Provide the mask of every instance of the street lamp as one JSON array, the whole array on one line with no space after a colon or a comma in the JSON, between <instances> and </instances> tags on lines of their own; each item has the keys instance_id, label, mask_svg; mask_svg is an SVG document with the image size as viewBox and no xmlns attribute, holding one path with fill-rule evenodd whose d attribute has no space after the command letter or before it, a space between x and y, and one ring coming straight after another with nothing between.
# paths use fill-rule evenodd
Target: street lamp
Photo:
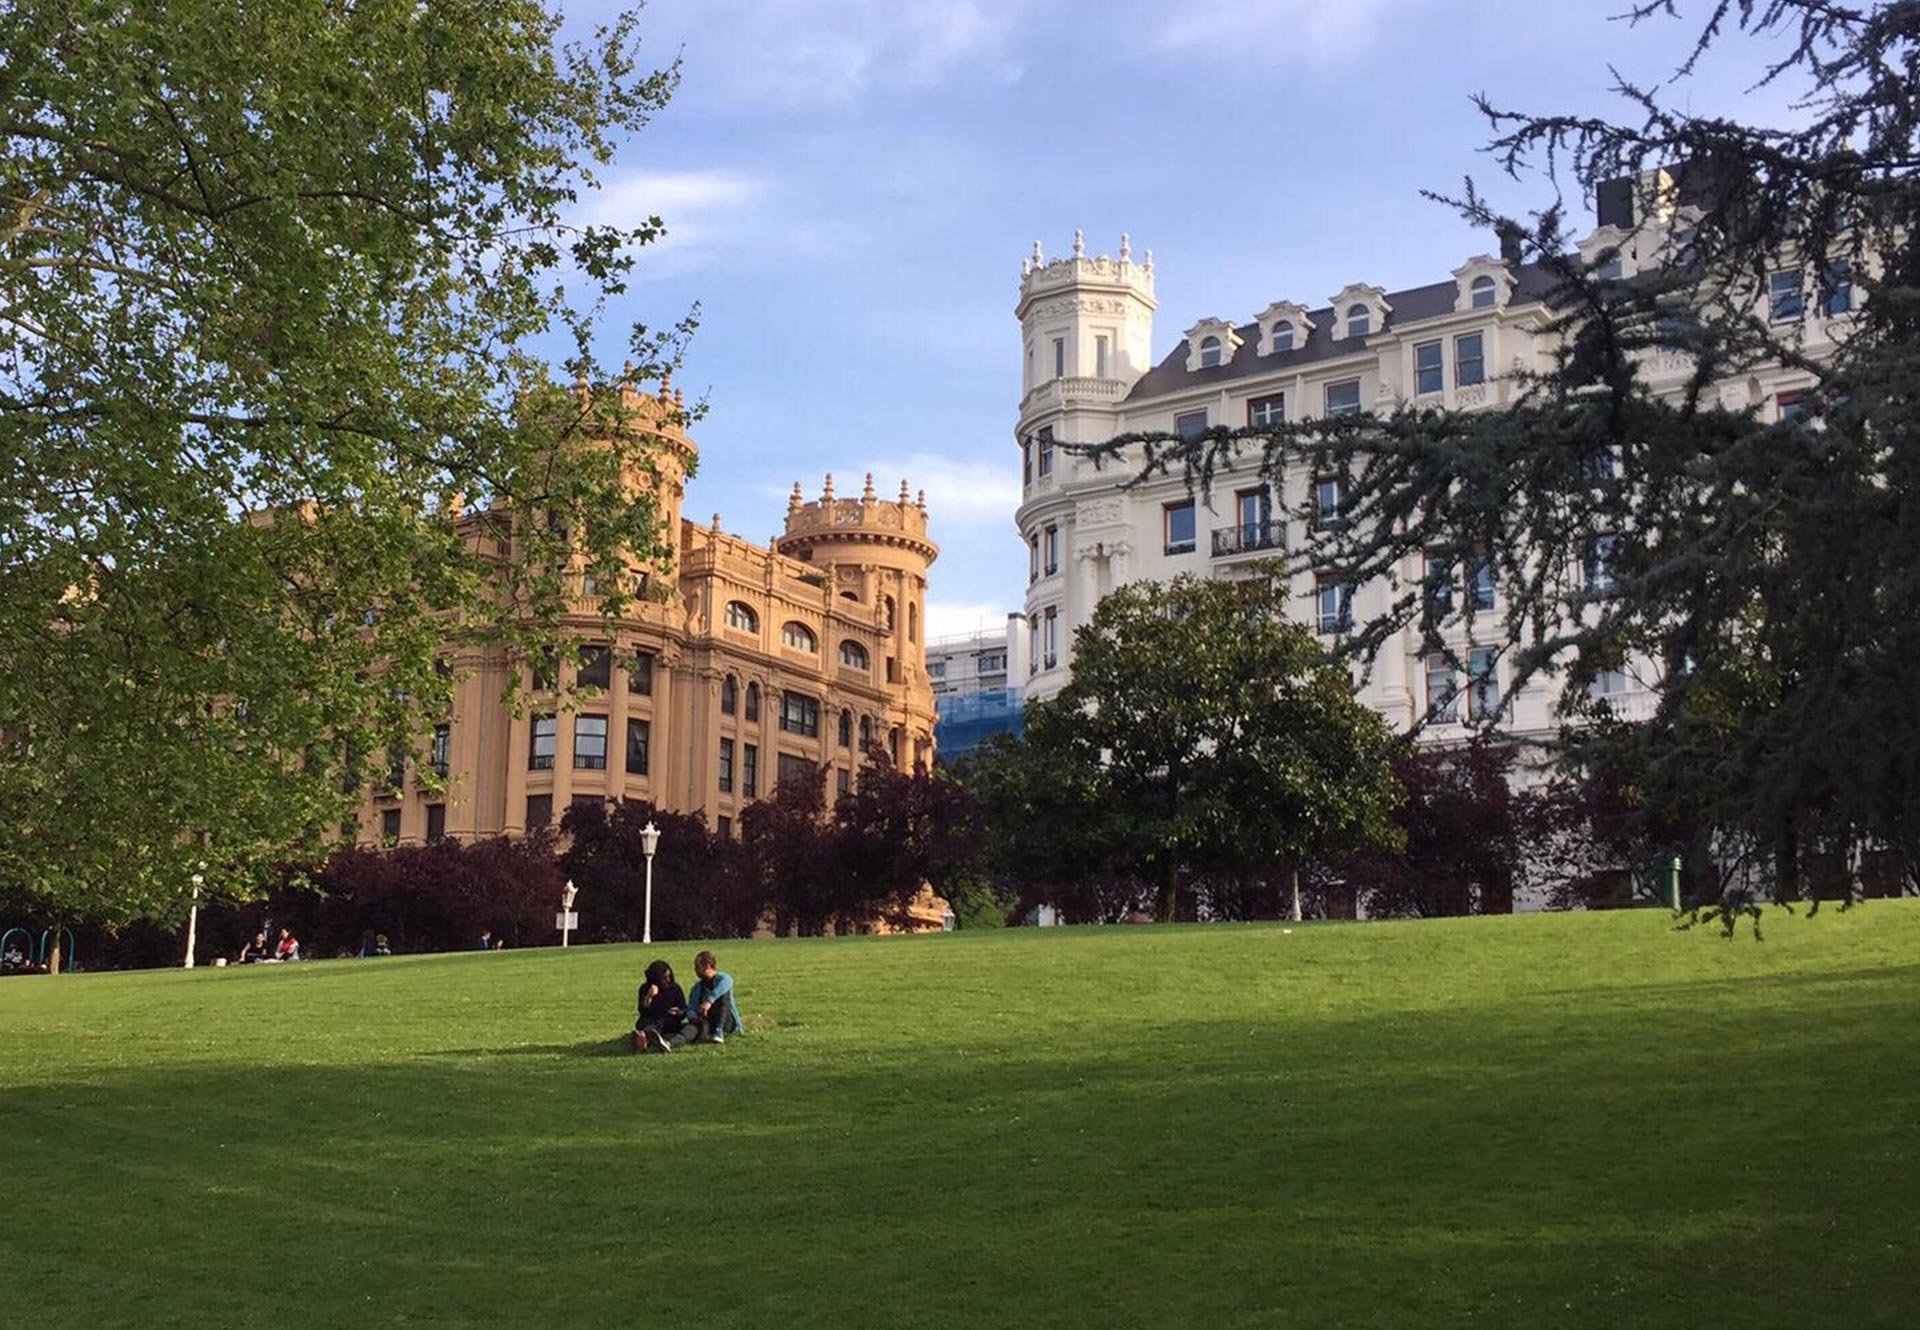
<instances>
[{"instance_id":1,"label":"street lamp","mask_svg":"<svg viewBox=\"0 0 1920 1330\"><path fill-rule=\"evenodd\" d=\"M577 893L577 889L572 879L568 879L563 894L559 924L562 935L562 945L565 949L569 944L570 931L574 924L573 907Z\"/></svg>"},{"instance_id":2,"label":"street lamp","mask_svg":"<svg viewBox=\"0 0 1920 1330\"><path fill-rule=\"evenodd\" d=\"M193 888L190 906L189 923L183 968L191 969L195 967L195 957L197 930L197 914L201 889L205 881L204 872L196 871L190 879ZM206 867L204 862L198 866L202 870Z\"/></svg>"},{"instance_id":3,"label":"street lamp","mask_svg":"<svg viewBox=\"0 0 1920 1330\"><path fill-rule=\"evenodd\" d=\"M643 943L651 944L651 905L654 857L661 834L660 830L651 819L640 832L646 861L646 880L645 907L643 921Z\"/></svg>"}]
</instances>

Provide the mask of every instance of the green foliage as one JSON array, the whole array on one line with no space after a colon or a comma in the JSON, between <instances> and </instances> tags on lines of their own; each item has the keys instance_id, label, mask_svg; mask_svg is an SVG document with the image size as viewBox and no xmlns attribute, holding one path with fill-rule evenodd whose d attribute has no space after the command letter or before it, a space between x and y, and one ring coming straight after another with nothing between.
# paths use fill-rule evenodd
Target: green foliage
<instances>
[{"instance_id":1,"label":"green foliage","mask_svg":"<svg viewBox=\"0 0 1920 1330\"><path fill-rule=\"evenodd\" d=\"M1770 910L1764 947L1671 931L1664 911L1324 925L972 930L934 938L720 941L713 949L740 986L749 1029L726 1047L643 1059L623 1050L641 969L658 954L686 980L698 942L602 947L0 982L0 1115L9 1151L0 1271L67 1274L41 1306L47 1324L497 1325L532 1305L552 1324L747 1327L1321 1326L1376 1330L1416 1327L1899 1327L1920 1294L1909 1236L1920 1226L1915 1140L1920 902L1877 902L1810 921ZM683 1239L690 1216L718 1216L726 1241L703 1250ZM917 1232L941 1235L876 1274L875 1254ZM254 1251L272 1251L270 1279L241 1274Z\"/></svg>"},{"instance_id":2,"label":"green foliage","mask_svg":"<svg viewBox=\"0 0 1920 1330\"><path fill-rule=\"evenodd\" d=\"M1647 270L1618 281L1575 253L1557 203L1523 223L1496 214L1469 184L1458 205L1466 217L1507 235L1554 283L1547 305L1560 349L1546 370L1511 374L1512 407L1455 414L1418 409L1179 438L1127 435L1105 445L1153 469L1179 468L1203 488L1227 463L1251 461L1274 479L1301 469L1344 473L1348 521L1319 529L1296 558L1347 583L1398 585L1399 594L1345 643L1364 663L1391 634L1410 628L1448 652L1433 600L1397 574L1425 556L1492 557L1501 598L1494 614L1463 612L1475 642L1499 640L1514 691L1533 681L1564 684L1561 719L1572 724L1569 765L1605 780L1632 782L1643 858L1686 851L1693 881L1713 872L1703 860L1750 867L1782 897L1803 894L1814 863L1847 860L1868 845L1893 847L1920 877L1920 694L1911 681L1920 650L1920 423L1911 407L1920 382L1920 179L1913 156L1920 36L1910 3L1841 7L1814 0L1706 2L1695 56L1739 33L1779 45L1779 63L1753 71L1757 83L1798 92L1794 122L1782 128L1670 109L1665 89L1622 85L1628 119L1518 114L1485 103L1500 164L1518 175L1539 167L1565 196L1591 198L1603 180L1636 180L1635 216L1659 216L1677 200L1696 211ZM1815 355L1807 318L1770 318L1769 276L1798 271L1809 312L1838 295L1843 264L1855 312L1824 322L1836 350ZM1620 725L1586 687L1602 669L1633 668L1658 701L1646 724ZM1777 420L1772 401L1748 401L1748 375L1784 365L1812 384L1797 417ZM1598 540L1616 540L1609 587L1591 586L1585 553ZM1636 22L1674 16L1680 7L1660 0L1632 7ZM1648 372L1654 360L1686 371L1656 389Z\"/></svg>"},{"instance_id":3,"label":"green foliage","mask_svg":"<svg viewBox=\"0 0 1920 1330\"><path fill-rule=\"evenodd\" d=\"M1181 578L1168 585L1138 583L1110 593L1076 635L1072 682L1057 698L1029 706L1025 739L992 740L962 769L995 839L994 858L1001 870L1033 883L1154 882L1161 917L1174 916L1181 871L1277 870L1325 855L1394 842L1391 814L1400 794L1388 766L1391 739L1380 717L1356 701L1347 671L1329 662L1315 637L1285 618L1284 592L1265 579L1234 583Z\"/></svg>"},{"instance_id":4,"label":"green foliage","mask_svg":"<svg viewBox=\"0 0 1920 1330\"><path fill-rule=\"evenodd\" d=\"M535 0L338 3L328 0L31 0L0 11L0 525L0 884L78 917L112 920L180 910L197 864L223 892L259 890L273 862L322 856L389 749L421 748L453 685L440 654L502 645L518 655L555 642L577 568L593 571L621 609L637 565L670 558L655 506L631 484L649 465L650 444L608 391L586 398L548 382L550 338L571 346L570 375L605 382L590 350L600 301L622 288L633 249L661 234L657 217L629 229L579 225L582 189L671 92L677 73L639 70L631 15L580 45L556 50L557 15ZM663 335L635 328L627 383L665 372L685 326Z\"/></svg>"}]
</instances>

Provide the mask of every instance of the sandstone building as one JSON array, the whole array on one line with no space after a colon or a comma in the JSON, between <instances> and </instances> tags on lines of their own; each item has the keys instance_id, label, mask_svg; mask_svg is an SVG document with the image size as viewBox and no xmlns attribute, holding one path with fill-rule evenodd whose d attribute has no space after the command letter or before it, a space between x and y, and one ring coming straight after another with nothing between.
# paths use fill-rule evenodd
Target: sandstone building
<instances>
[{"instance_id":1,"label":"sandstone building","mask_svg":"<svg viewBox=\"0 0 1920 1330\"><path fill-rule=\"evenodd\" d=\"M928 571L938 552L928 537L925 497L878 498L870 475L857 497L836 498L830 475L818 500L806 501L796 483L781 533L769 547L723 532L718 514L707 524L682 519L685 481L696 451L665 392L658 396L628 393L627 406L659 437L658 478L637 482L653 489L668 529L679 532L677 562L649 579L649 592L610 626L591 603L594 588L582 579L579 612L565 627L588 642L577 659L559 663L557 679L540 677L496 650L455 661L460 674L452 713L434 732L428 761L447 780L444 792L424 789L413 770L370 795L360 818L360 840L369 845L522 834L556 821L574 800L644 800L666 810L699 815L728 835L743 808L770 794L790 773L828 767L828 799L847 789L870 743L906 764L931 754L936 711L925 665L923 624ZM533 689L520 715L506 701L511 670ZM553 684L582 690L567 704Z\"/></svg>"}]
</instances>

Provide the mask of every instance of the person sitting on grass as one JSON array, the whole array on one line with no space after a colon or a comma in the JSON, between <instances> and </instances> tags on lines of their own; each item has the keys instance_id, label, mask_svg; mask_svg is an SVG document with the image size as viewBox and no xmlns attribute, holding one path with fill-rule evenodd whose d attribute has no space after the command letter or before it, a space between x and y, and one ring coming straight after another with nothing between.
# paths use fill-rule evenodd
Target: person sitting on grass
<instances>
[{"instance_id":1,"label":"person sitting on grass","mask_svg":"<svg viewBox=\"0 0 1920 1330\"><path fill-rule=\"evenodd\" d=\"M242 965L264 961L268 958L269 948L266 931L263 929L256 932L252 940L243 946L238 955L236 963Z\"/></svg>"},{"instance_id":2,"label":"person sitting on grass","mask_svg":"<svg viewBox=\"0 0 1920 1330\"><path fill-rule=\"evenodd\" d=\"M689 997L687 1030L691 1030L690 1040L724 1044L726 1035L740 1032L741 1027L733 981L729 974L717 971L716 957L709 951L703 951L696 956L694 964L697 981Z\"/></svg>"},{"instance_id":3,"label":"person sitting on grass","mask_svg":"<svg viewBox=\"0 0 1920 1330\"><path fill-rule=\"evenodd\" d=\"M300 948L298 940L288 929L283 927L279 931L279 935L273 958L276 961L300 961Z\"/></svg>"},{"instance_id":4,"label":"person sitting on grass","mask_svg":"<svg viewBox=\"0 0 1920 1330\"><path fill-rule=\"evenodd\" d=\"M671 1052L674 1046L672 1042L686 1027L686 998L668 962L658 958L648 966L638 997L638 1014L634 1034L636 1052Z\"/></svg>"}]
</instances>

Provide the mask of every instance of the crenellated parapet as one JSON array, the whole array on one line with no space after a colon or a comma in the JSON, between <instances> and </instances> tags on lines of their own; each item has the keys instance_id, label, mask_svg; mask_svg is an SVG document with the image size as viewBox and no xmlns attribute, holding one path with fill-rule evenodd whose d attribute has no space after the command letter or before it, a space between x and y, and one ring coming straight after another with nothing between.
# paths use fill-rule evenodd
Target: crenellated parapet
<instances>
[{"instance_id":1,"label":"crenellated parapet","mask_svg":"<svg viewBox=\"0 0 1920 1330\"><path fill-rule=\"evenodd\" d=\"M1121 235L1118 258L1103 254L1087 256L1082 232L1076 230L1072 255L1047 260L1041 242L1035 241L1031 255L1022 261L1019 313L1023 316L1031 301L1084 288L1115 287L1153 304L1154 269L1151 250L1146 252L1141 262L1134 261L1129 235Z\"/></svg>"},{"instance_id":2,"label":"crenellated parapet","mask_svg":"<svg viewBox=\"0 0 1920 1330\"><path fill-rule=\"evenodd\" d=\"M843 499L835 497L831 475L827 476L819 499L806 500L797 481L789 499L784 532L777 539L777 548L784 554L808 560L821 547L844 548L861 545L891 546L912 551L930 564L937 555L937 547L928 537L928 519L924 490L913 498L906 480L902 480L898 499L880 500L869 472L859 498Z\"/></svg>"}]
</instances>

